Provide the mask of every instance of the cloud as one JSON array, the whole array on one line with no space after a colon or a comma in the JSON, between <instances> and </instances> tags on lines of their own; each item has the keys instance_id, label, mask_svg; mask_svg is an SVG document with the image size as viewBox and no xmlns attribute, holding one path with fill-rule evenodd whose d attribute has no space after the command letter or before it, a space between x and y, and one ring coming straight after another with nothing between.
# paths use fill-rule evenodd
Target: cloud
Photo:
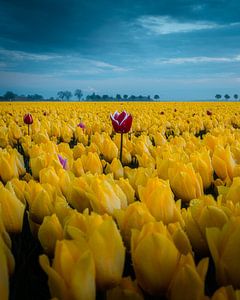
<instances>
[{"instance_id":1,"label":"cloud","mask_svg":"<svg viewBox=\"0 0 240 300\"><path fill-rule=\"evenodd\" d=\"M231 23L224 25L213 22L205 21L201 21L185 22L174 19L168 16L142 16L137 19L136 24L141 27L146 29L151 33L159 35L164 35L180 33L185 33L203 30L207 30L216 29L222 28L230 26L235 26L240 24L240 23Z\"/></svg>"},{"instance_id":2,"label":"cloud","mask_svg":"<svg viewBox=\"0 0 240 300\"><path fill-rule=\"evenodd\" d=\"M0 48L0 56L6 57L11 59L12 60L21 61L25 60L38 61L46 61L54 59L60 59L61 57L62 56L55 55L37 54L20 51L3 49L4 48Z\"/></svg>"},{"instance_id":3,"label":"cloud","mask_svg":"<svg viewBox=\"0 0 240 300\"><path fill-rule=\"evenodd\" d=\"M218 63L239 62L240 60L240 55L233 57L209 57L205 56L189 57L182 57L163 59L159 59L154 62L157 64L172 64L177 65L189 63L195 64L204 63Z\"/></svg>"}]
</instances>

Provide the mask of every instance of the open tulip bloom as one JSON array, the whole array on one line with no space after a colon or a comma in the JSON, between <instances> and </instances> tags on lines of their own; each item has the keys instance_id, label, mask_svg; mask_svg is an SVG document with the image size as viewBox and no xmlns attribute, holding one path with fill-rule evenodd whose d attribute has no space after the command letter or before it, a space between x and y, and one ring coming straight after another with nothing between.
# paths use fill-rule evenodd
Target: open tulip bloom
<instances>
[{"instance_id":1,"label":"open tulip bloom","mask_svg":"<svg viewBox=\"0 0 240 300\"><path fill-rule=\"evenodd\" d=\"M123 135L124 133L128 133L130 131L132 123L132 115L127 113L128 112L124 111L120 113L117 111L115 111L113 115L111 113L110 116L112 123L113 128L116 133L120 133L121 135L120 154L120 160L122 163L122 153Z\"/></svg>"}]
</instances>

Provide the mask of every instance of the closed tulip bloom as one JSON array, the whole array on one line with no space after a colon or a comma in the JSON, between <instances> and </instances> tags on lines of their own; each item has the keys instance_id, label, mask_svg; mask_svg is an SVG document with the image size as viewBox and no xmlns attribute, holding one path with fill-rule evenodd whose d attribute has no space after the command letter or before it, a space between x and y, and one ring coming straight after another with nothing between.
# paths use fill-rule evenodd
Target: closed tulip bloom
<instances>
[{"instance_id":1,"label":"closed tulip bloom","mask_svg":"<svg viewBox=\"0 0 240 300\"><path fill-rule=\"evenodd\" d=\"M84 171L81 158L76 159L73 163L73 165L72 170L75 176L78 177L82 176L84 173Z\"/></svg>"},{"instance_id":2,"label":"closed tulip bloom","mask_svg":"<svg viewBox=\"0 0 240 300\"><path fill-rule=\"evenodd\" d=\"M219 178L223 180L225 180L228 178L233 179L233 175L235 167L236 167L236 163L233 157L229 146L225 147L219 145L215 147L212 158L212 163L214 170Z\"/></svg>"},{"instance_id":3,"label":"closed tulip bloom","mask_svg":"<svg viewBox=\"0 0 240 300\"><path fill-rule=\"evenodd\" d=\"M5 186L11 193L15 194L20 201L25 205L26 204L25 193L26 188L27 190L27 185L26 181L20 180L17 178L13 178L10 182L9 180Z\"/></svg>"},{"instance_id":4,"label":"closed tulip bloom","mask_svg":"<svg viewBox=\"0 0 240 300\"><path fill-rule=\"evenodd\" d=\"M148 179L147 183L145 187L141 186L138 187L139 195L140 200L145 203L148 209L157 221L161 221L165 224L177 222L177 221L182 222L182 219L180 211L177 207L174 200L174 196L172 192L168 181L165 181L157 177Z\"/></svg>"},{"instance_id":5,"label":"closed tulip bloom","mask_svg":"<svg viewBox=\"0 0 240 300\"><path fill-rule=\"evenodd\" d=\"M66 197L71 206L81 212L85 209L87 208L91 209L90 201L88 200L90 200L86 193L90 190L89 186L85 177L81 177L77 178L74 178L69 185L67 190L66 193Z\"/></svg>"},{"instance_id":6,"label":"closed tulip bloom","mask_svg":"<svg viewBox=\"0 0 240 300\"><path fill-rule=\"evenodd\" d=\"M14 269L14 258L10 250L6 245L4 242L4 241L0 235L0 266L1 264L0 275L1 278L0 283L0 289L1 299L4 300L8 300L9 298L9 292L10 284L9 280L10 276L10 273L12 273Z\"/></svg>"},{"instance_id":7,"label":"closed tulip bloom","mask_svg":"<svg viewBox=\"0 0 240 300\"><path fill-rule=\"evenodd\" d=\"M35 157L30 157L30 165L34 179L39 179L39 173L40 171L48 166L47 155L43 153L43 154L40 155Z\"/></svg>"},{"instance_id":8,"label":"closed tulip bloom","mask_svg":"<svg viewBox=\"0 0 240 300\"><path fill-rule=\"evenodd\" d=\"M42 268L48 275L48 283L50 290L51 296L64 300L94 300L96 296L95 277L95 267L92 254L88 246L84 240L64 240L56 242L55 252L52 266L51 267L47 255L40 255L39 261Z\"/></svg>"},{"instance_id":9,"label":"closed tulip bloom","mask_svg":"<svg viewBox=\"0 0 240 300\"><path fill-rule=\"evenodd\" d=\"M5 126L1 126L0 129L0 146L1 148L5 148L8 144L9 143L8 134L8 128Z\"/></svg>"},{"instance_id":10,"label":"closed tulip bloom","mask_svg":"<svg viewBox=\"0 0 240 300\"><path fill-rule=\"evenodd\" d=\"M52 167L47 167L49 168L45 168L41 170L40 169L39 175L39 179L40 183L48 183L56 187L59 187L59 178L54 168Z\"/></svg>"},{"instance_id":11,"label":"closed tulip bloom","mask_svg":"<svg viewBox=\"0 0 240 300\"><path fill-rule=\"evenodd\" d=\"M173 277L180 258L180 254L173 242L168 231L161 222L157 223L148 223L144 225L141 231L134 229L132 230L131 245L131 252L134 269L138 283L143 289L145 291L151 295L162 295L166 293Z\"/></svg>"},{"instance_id":12,"label":"closed tulip bloom","mask_svg":"<svg viewBox=\"0 0 240 300\"><path fill-rule=\"evenodd\" d=\"M199 173L202 179L204 189L208 188L211 184L213 181L213 169L209 152L209 151L204 150L206 151L199 152L195 152L190 155L190 159L196 172Z\"/></svg>"},{"instance_id":13,"label":"closed tulip bloom","mask_svg":"<svg viewBox=\"0 0 240 300\"><path fill-rule=\"evenodd\" d=\"M61 136L63 140L65 143L69 143L71 140L73 135L73 131L72 130L69 126L65 125L63 125L61 129Z\"/></svg>"},{"instance_id":14,"label":"closed tulip bloom","mask_svg":"<svg viewBox=\"0 0 240 300\"><path fill-rule=\"evenodd\" d=\"M82 155L81 158L83 166L84 171L87 172L89 171L90 172L93 174L101 174L103 171L102 165L98 155L95 153L90 152L86 155Z\"/></svg>"},{"instance_id":15,"label":"closed tulip bloom","mask_svg":"<svg viewBox=\"0 0 240 300\"><path fill-rule=\"evenodd\" d=\"M91 191L87 193L87 195L90 200L91 207L92 207L94 211L100 214L107 213L111 215L113 214L114 209L126 208L127 204L127 200L126 196L122 191L115 183L111 182L111 183L106 179L95 178L92 180L91 187Z\"/></svg>"},{"instance_id":16,"label":"closed tulip bloom","mask_svg":"<svg viewBox=\"0 0 240 300\"><path fill-rule=\"evenodd\" d=\"M24 212L25 208L24 204L17 198L15 194L12 193L7 189L3 187L0 187L0 204L2 208L2 217L4 225L7 231L7 232L11 232L16 233L21 232L22 228Z\"/></svg>"},{"instance_id":17,"label":"closed tulip bloom","mask_svg":"<svg viewBox=\"0 0 240 300\"><path fill-rule=\"evenodd\" d=\"M109 167L109 171L113 173L115 179L118 179L123 177L124 175L124 170L122 165L119 159L115 158L114 158L111 163Z\"/></svg>"},{"instance_id":18,"label":"closed tulip bloom","mask_svg":"<svg viewBox=\"0 0 240 300\"><path fill-rule=\"evenodd\" d=\"M211 300L239 300L240 298L240 290L236 290L235 292L234 288L230 285L228 286L222 287L216 290L211 298Z\"/></svg>"},{"instance_id":19,"label":"closed tulip bloom","mask_svg":"<svg viewBox=\"0 0 240 300\"><path fill-rule=\"evenodd\" d=\"M29 113L28 113L24 115L23 120L25 124L30 125L33 123L33 118L31 114Z\"/></svg>"},{"instance_id":20,"label":"closed tulip bloom","mask_svg":"<svg viewBox=\"0 0 240 300\"><path fill-rule=\"evenodd\" d=\"M73 156L74 160L76 160L81 157L81 155L85 154L85 148L83 144L79 143L75 146L74 147L72 151L73 151Z\"/></svg>"},{"instance_id":21,"label":"closed tulip bloom","mask_svg":"<svg viewBox=\"0 0 240 300\"><path fill-rule=\"evenodd\" d=\"M11 143L11 145L12 145L16 144L18 140L22 137L22 132L20 128L15 122L11 122L8 128L9 129L8 133L9 139Z\"/></svg>"},{"instance_id":22,"label":"closed tulip bloom","mask_svg":"<svg viewBox=\"0 0 240 300\"><path fill-rule=\"evenodd\" d=\"M53 206L52 199L48 192L44 189L42 189L32 202L29 209L29 215L33 222L34 221L36 223L41 224L45 216L48 216L52 214L53 212Z\"/></svg>"},{"instance_id":23,"label":"closed tulip bloom","mask_svg":"<svg viewBox=\"0 0 240 300\"><path fill-rule=\"evenodd\" d=\"M239 253L240 247L240 217L233 217L221 228L206 228L206 234L207 240L211 254L213 258L216 270L216 274L217 280L220 285L233 285L234 288L239 289L240 287L240 279L239 275L240 261Z\"/></svg>"},{"instance_id":24,"label":"closed tulip bloom","mask_svg":"<svg viewBox=\"0 0 240 300\"><path fill-rule=\"evenodd\" d=\"M110 137L106 138L105 138L102 146L101 151L106 161L111 162L113 159L118 157L118 149L116 145L111 139Z\"/></svg>"},{"instance_id":25,"label":"closed tulip bloom","mask_svg":"<svg viewBox=\"0 0 240 300\"><path fill-rule=\"evenodd\" d=\"M115 210L114 212L114 216L117 220L118 225L125 243L128 248L130 247L131 233L131 229L136 229L141 230L144 224L155 221L154 217L151 215L147 208L145 204L138 201L136 201L128 206L125 210Z\"/></svg>"},{"instance_id":26,"label":"closed tulip bloom","mask_svg":"<svg viewBox=\"0 0 240 300\"><path fill-rule=\"evenodd\" d=\"M8 151L2 150L0 152L0 176L3 182L5 182L5 183L13 178L18 178L18 170L16 160L14 155L7 152Z\"/></svg>"},{"instance_id":27,"label":"closed tulip bloom","mask_svg":"<svg viewBox=\"0 0 240 300\"><path fill-rule=\"evenodd\" d=\"M205 279L208 267L208 258L202 259L196 267L192 255L188 254L187 256L181 256L179 263L176 270L168 292L170 300L208 300L204 293L204 287Z\"/></svg>"},{"instance_id":28,"label":"closed tulip bloom","mask_svg":"<svg viewBox=\"0 0 240 300\"><path fill-rule=\"evenodd\" d=\"M190 206L187 210L183 209L182 214L183 218L185 222L185 228L193 248L195 252L203 256L208 254L208 247L206 239L206 228L215 227L222 228L224 224L228 221L228 217L226 213L219 207L217 205L216 201L211 196L205 196L200 199L195 199L190 202Z\"/></svg>"},{"instance_id":29,"label":"closed tulip bloom","mask_svg":"<svg viewBox=\"0 0 240 300\"><path fill-rule=\"evenodd\" d=\"M55 213L54 215L44 217L44 218L43 222L39 228L38 234L38 238L40 242L42 247L47 254L52 256L54 252L55 246L57 240L62 240L63 238L63 229Z\"/></svg>"},{"instance_id":30,"label":"closed tulip bloom","mask_svg":"<svg viewBox=\"0 0 240 300\"><path fill-rule=\"evenodd\" d=\"M144 297L140 289L137 285L136 281L133 282L130 277L125 277L127 278L122 278L118 286L112 289L107 290L107 294L106 299L109 300L144 300Z\"/></svg>"},{"instance_id":31,"label":"closed tulip bloom","mask_svg":"<svg viewBox=\"0 0 240 300\"><path fill-rule=\"evenodd\" d=\"M120 113L117 111L115 111L113 115L111 114L110 116L114 130L117 133L127 133L130 131L132 124L132 118L131 114L129 114L125 111L124 111Z\"/></svg>"},{"instance_id":32,"label":"closed tulip bloom","mask_svg":"<svg viewBox=\"0 0 240 300\"><path fill-rule=\"evenodd\" d=\"M221 194L224 188L224 190L223 201L226 202L226 201L230 201L234 204L240 202L240 177L236 177L232 179L234 180L233 181L230 187L223 187L218 189L219 194Z\"/></svg>"},{"instance_id":33,"label":"closed tulip bloom","mask_svg":"<svg viewBox=\"0 0 240 300\"><path fill-rule=\"evenodd\" d=\"M187 202L191 200L192 199L200 197L203 193L203 188L202 179L198 172L196 174L191 164L186 164L178 162L173 166L169 169L168 173L171 187L173 191L177 198L181 199L185 202Z\"/></svg>"},{"instance_id":34,"label":"closed tulip bloom","mask_svg":"<svg viewBox=\"0 0 240 300\"><path fill-rule=\"evenodd\" d=\"M133 188L130 184L128 179L120 178L120 179L115 181L118 186L119 186L126 196L127 198L127 203L129 204L134 202L135 200L135 192Z\"/></svg>"},{"instance_id":35,"label":"closed tulip bloom","mask_svg":"<svg viewBox=\"0 0 240 300\"><path fill-rule=\"evenodd\" d=\"M94 259L96 268L96 280L97 286L101 289L105 289L110 288L116 285L120 282L122 275L124 266L125 256L125 249L122 240L121 236L114 221L110 218L101 223L102 224L89 236L88 243L90 248L93 254Z\"/></svg>"},{"instance_id":36,"label":"closed tulip bloom","mask_svg":"<svg viewBox=\"0 0 240 300\"><path fill-rule=\"evenodd\" d=\"M146 153L143 153L142 156L138 155L135 156L137 157L139 164L139 166L144 167L148 167L154 169L155 169L155 162L154 158L150 155Z\"/></svg>"}]
</instances>

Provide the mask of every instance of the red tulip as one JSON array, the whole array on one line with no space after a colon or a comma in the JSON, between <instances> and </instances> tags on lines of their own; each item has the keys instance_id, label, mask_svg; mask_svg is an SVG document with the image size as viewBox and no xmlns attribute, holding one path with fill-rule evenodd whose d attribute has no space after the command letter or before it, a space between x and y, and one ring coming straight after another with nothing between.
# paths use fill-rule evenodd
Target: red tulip
<instances>
[{"instance_id":1,"label":"red tulip","mask_svg":"<svg viewBox=\"0 0 240 300\"><path fill-rule=\"evenodd\" d=\"M26 113L28 114L25 114L23 119L25 124L29 125L33 123L33 118L31 114L30 113Z\"/></svg>"},{"instance_id":2,"label":"red tulip","mask_svg":"<svg viewBox=\"0 0 240 300\"><path fill-rule=\"evenodd\" d=\"M118 113L118 111L114 111L116 112L112 115L111 113L110 118L111 118L113 127L115 132L118 133L127 133L130 131L132 123L132 118L131 114L129 114L125 111Z\"/></svg>"}]
</instances>

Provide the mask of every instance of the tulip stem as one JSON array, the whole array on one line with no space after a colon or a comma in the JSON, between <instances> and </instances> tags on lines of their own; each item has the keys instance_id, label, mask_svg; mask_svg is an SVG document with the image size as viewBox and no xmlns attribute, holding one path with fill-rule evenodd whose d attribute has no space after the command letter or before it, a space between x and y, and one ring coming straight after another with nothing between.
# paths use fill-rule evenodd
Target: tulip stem
<instances>
[{"instance_id":1,"label":"tulip stem","mask_svg":"<svg viewBox=\"0 0 240 300\"><path fill-rule=\"evenodd\" d=\"M28 124L28 135L30 135L30 124Z\"/></svg>"},{"instance_id":2,"label":"tulip stem","mask_svg":"<svg viewBox=\"0 0 240 300\"><path fill-rule=\"evenodd\" d=\"M122 164L122 155L123 141L123 133L121 133L121 137L120 146L120 161Z\"/></svg>"}]
</instances>

